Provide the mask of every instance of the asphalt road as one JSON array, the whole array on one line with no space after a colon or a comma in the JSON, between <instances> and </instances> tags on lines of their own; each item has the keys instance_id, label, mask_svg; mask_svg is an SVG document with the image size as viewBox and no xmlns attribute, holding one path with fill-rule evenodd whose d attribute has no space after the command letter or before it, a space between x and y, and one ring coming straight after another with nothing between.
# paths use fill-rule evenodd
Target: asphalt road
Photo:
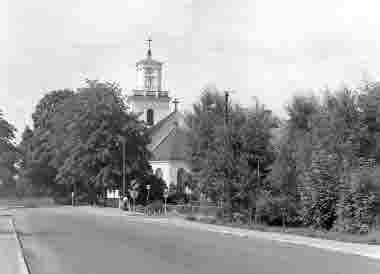
<instances>
[{"instance_id":1,"label":"asphalt road","mask_svg":"<svg viewBox=\"0 0 380 274\"><path fill-rule=\"evenodd\" d=\"M380 260L375 260L353 255L349 255L312 248L264 240L242 238L188 228L181 228L174 226L158 224L149 224L133 221L128 217L101 216L78 211L68 208L33 209L17 210L16 215L16 226L21 235L26 257L31 269L32 274L88 274L131 273L145 274L156 273L176 274L199 273L225 273L282 274L362 274L380 274Z\"/></svg>"}]
</instances>

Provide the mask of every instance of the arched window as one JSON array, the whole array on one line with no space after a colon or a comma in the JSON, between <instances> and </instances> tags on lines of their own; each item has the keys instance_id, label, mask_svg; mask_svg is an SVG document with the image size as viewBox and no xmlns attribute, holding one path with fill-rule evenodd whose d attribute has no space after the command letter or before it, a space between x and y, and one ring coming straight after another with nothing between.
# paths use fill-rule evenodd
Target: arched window
<instances>
[{"instance_id":1,"label":"arched window","mask_svg":"<svg viewBox=\"0 0 380 274\"><path fill-rule=\"evenodd\" d=\"M153 109L148 109L147 112L146 120L148 125L153 125L154 123L154 113Z\"/></svg>"}]
</instances>

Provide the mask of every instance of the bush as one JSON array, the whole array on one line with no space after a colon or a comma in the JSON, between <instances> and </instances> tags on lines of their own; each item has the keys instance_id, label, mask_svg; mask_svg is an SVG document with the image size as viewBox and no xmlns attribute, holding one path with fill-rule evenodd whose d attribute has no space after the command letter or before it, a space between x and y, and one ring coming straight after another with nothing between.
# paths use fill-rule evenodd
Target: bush
<instances>
[{"instance_id":1,"label":"bush","mask_svg":"<svg viewBox=\"0 0 380 274\"><path fill-rule=\"evenodd\" d=\"M302 222L296 202L291 198L281 195L273 196L275 195L268 194L259 198L256 204L256 213L260 221L261 221L269 225L279 226L282 225L284 220L286 225L294 226L298 226L302 224Z\"/></svg>"},{"instance_id":2,"label":"bush","mask_svg":"<svg viewBox=\"0 0 380 274\"><path fill-rule=\"evenodd\" d=\"M354 233L365 234L369 232L371 227L373 227L376 223L376 219L379 213L380 197L380 186L377 171L363 170L359 175L354 183L348 191L343 197L338 205L337 213L339 217L336 226L336 230Z\"/></svg>"}]
</instances>

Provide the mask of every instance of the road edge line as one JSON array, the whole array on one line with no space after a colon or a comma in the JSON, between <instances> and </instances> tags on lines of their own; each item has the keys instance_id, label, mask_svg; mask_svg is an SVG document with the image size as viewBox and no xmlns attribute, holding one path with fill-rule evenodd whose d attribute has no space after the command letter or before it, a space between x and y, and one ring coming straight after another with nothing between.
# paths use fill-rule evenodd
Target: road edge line
<instances>
[{"instance_id":1,"label":"road edge line","mask_svg":"<svg viewBox=\"0 0 380 274\"><path fill-rule=\"evenodd\" d=\"M13 230L13 234L18 244L18 259L20 267L20 274L31 274L31 272L25 256L23 246L19 236L19 233L17 232L13 216L10 221Z\"/></svg>"}]
</instances>

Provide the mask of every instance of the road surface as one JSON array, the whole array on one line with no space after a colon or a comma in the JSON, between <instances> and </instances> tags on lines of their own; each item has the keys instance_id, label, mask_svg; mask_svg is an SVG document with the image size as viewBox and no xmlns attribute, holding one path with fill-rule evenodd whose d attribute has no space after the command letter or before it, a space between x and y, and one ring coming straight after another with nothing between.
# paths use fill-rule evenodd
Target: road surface
<instances>
[{"instance_id":1,"label":"road surface","mask_svg":"<svg viewBox=\"0 0 380 274\"><path fill-rule=\"evenodd\" d=\"M26 255L32 274L90 274L129 273L148 274L152 273L179 274L196 273L219 274L223 273L282 274L372 274L380 274L380 261L354 255L347 255L314 248L281 243L266 240L242 238L188 228L182 228L170 225L139 223L138 218L95 215L70 208L39 208L37 209L18 209L15 214L16 226L20 233Z\"/></svg>"}]
</instances>

